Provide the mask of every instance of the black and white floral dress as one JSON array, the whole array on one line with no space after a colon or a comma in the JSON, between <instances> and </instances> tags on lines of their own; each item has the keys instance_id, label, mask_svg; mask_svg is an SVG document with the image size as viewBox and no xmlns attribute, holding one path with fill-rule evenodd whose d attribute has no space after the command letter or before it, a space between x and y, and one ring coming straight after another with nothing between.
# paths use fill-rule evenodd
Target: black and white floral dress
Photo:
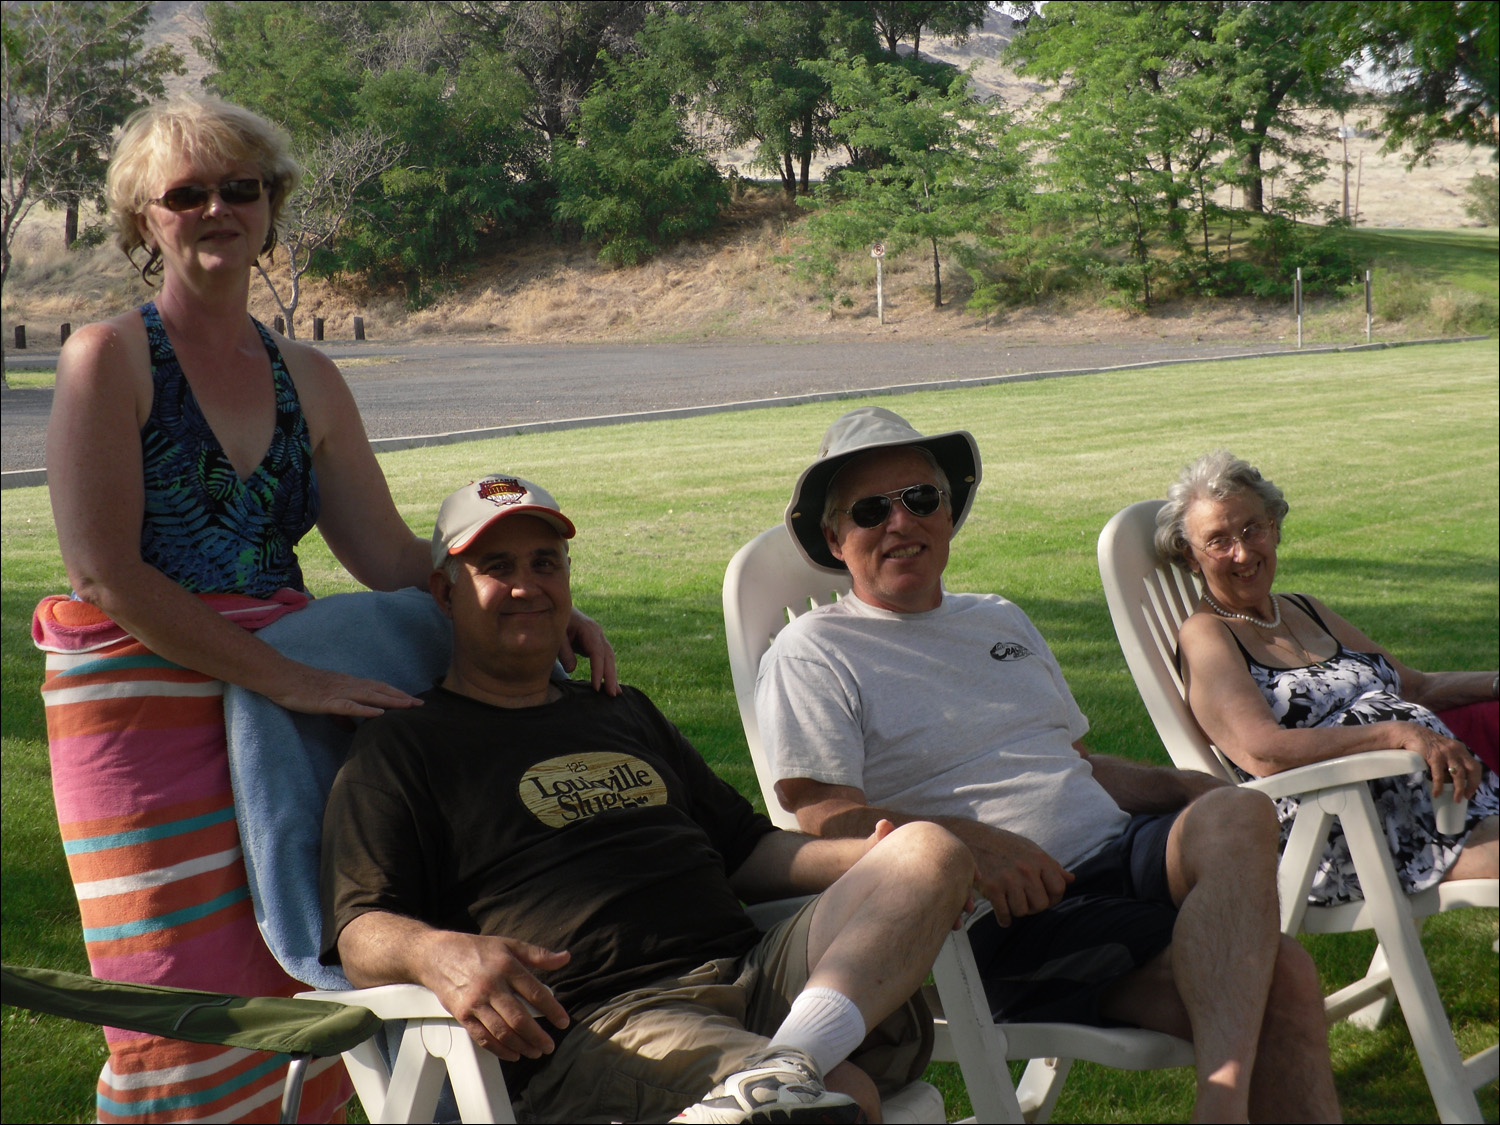
<instances>
[{"instance_id":1,"label":"black and white floral dress","mask_svg":"<svg viewBox=\"0 0 1500 1125\"><path fill-rule=\"evenodd\" d=\"M1452 738L1452 734L1432 711L1400 698L1400 676L1382 654L1351 651L1340 643L1335 654L1325 662L1285 669L1262 665L1240 646L1250 673L1281 726L1290 729L1364 725L1387 721L1413 721ZM1478 793L1470 800L1464 829L1454 836L1438 832L1426 771L1368 782L1402 886L1410 893L1437 885L1460 856L1465 838L1482 820L1500 811L1496 774L1485 767ZM1341 826L1336 821L1311 885L1309 901L1320 906L1363 898ZM1298 803L1295 797L1276 800L1283 849L1288 839ZM1333 636L1304 596L1289 595L1329 636ZM1242 781L1253 776L1235 766Z\"/></svg>"}]
</instances>

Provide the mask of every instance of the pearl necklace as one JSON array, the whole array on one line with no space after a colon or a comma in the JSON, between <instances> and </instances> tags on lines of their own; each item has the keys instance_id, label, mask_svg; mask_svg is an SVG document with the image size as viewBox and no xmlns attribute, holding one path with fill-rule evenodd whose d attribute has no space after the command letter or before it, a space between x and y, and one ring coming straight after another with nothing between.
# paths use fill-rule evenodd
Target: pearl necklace
<instances>
[{"instance_id":1,"label":"pearl necklace","mask_svg":"<svg viewBox=\"0 0 1500 1125\"><path fill-rule=\"evenodd\" d=\"M1282 618L1279 602L1276 595L1272 594L1271 598L1274 613L1271 621L1264 621L1250 614L1232 612L1220 605L1212 596L1205 591L1204 597L1214 611L1224 618L1244 620L1258 627L1270 630L1276 629L1281 623Z\"/></svg>"}]
</instances>

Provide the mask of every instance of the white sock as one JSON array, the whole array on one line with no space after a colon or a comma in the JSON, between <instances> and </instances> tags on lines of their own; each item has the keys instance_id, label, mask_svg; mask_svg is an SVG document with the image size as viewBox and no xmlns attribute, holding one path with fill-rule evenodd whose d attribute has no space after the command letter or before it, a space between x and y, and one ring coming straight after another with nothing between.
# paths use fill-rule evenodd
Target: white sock
<instances>
[{"instance_id":1,"label":"white sock","mask_svg":"<svg viewBox=\"0 0 1500 1125\"><path fill-rule=\"evenodd\" d=\"M836 990L824 987L807 988L796 998L785 1020L770 1040L769 1048L790 1047L806 1052L824 1075L849 1055L866 1036L866 1027L863 1015L851 999Z\"/></svg>"}]
</instances>

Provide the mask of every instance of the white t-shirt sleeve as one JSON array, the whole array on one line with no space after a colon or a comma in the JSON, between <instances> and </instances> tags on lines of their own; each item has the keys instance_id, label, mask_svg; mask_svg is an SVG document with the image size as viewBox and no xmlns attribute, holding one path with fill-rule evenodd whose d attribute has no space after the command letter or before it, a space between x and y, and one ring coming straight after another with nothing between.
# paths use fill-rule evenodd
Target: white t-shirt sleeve
<instances>
[{"instance_id":1,"label":"white t-shirt sleeve","mask_svg":"<svg viewBox=\"0 0 1500 1125\"><path fill-rule=\"evenodd\" d=\"M775 641L762 660L756 686L756 711L767 756L775 779L801 778L864 790L865 743L858 687L846 668L790 628Z\"/></svg>"}]
</instances>

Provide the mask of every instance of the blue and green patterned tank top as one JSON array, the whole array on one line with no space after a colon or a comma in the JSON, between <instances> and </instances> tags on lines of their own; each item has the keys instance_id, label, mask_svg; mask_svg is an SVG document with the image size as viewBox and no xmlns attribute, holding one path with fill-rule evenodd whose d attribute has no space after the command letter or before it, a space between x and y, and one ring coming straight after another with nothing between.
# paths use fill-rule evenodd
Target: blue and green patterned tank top
<instances>
[{"instance_id":1,"label":"blue and green patterned tank top","mask_svg":"<svg viewBox=\"0 0 1500 1125\"><path fill-rule=\"evenodd\" d=\"M140 544L143 559L193 593L242 593L263 598L284 587L303 590L303 578L294 547L318 519L319 499L309 436L295 387L278 348L265 328L254 321L271 361L275 391L276 426L264 460L247 480L241 481L206 420L180 366L153 302L140 309L148 335L154 389L151 413L141 432L145 486L145 513Z\"/></svg>"}]
</instances>

